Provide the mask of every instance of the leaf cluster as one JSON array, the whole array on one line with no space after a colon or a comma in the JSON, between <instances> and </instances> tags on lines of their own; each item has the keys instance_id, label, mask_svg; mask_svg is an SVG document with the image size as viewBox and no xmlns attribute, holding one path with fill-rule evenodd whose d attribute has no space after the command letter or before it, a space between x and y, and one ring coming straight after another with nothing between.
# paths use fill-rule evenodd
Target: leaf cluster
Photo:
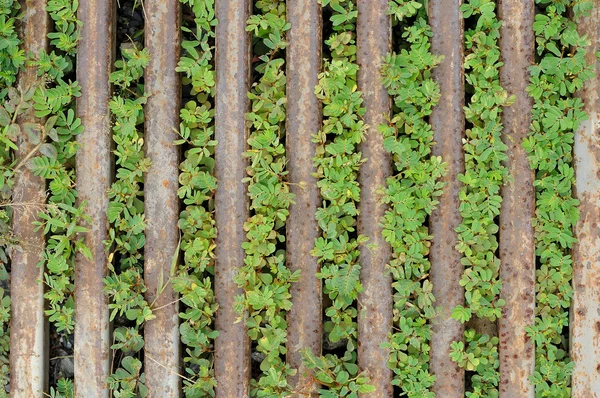
<instances>
[{"instance_id":1,"label":"leaf cluster","mask_svg":"<svg viewBox=\"0 0 600 398\"><path fill-rule=\"evenodd\" d=\"M50 392L49 396L52 398L74 398L74 382L70 379L66 379L62 378L57 381L56 387L50 387Z\"/></svg>"},{"instance_id":2,"label":"leaf cluster","mask_svg":"<svg viewBox=\"0 0 600 398\"><path fill-rule=\"evenodd\" d=\"M351 358L342 359L331 356L315 357L308 348L302 351L303 361L307 368L314 372L314 376L325 388L319 389L320 398L336 398L341 397L356 398L361 394L375 392L375 388L368 384L369 379L363 375L359 373L358 365L350 361Z\"/></svg>"},{"instance_id":3,"label":"leaf cluster","mask_svg":"<svg viewBox=\"0 0 600 398\"><path fill-rule=\"evenodd\" d=\"M146 226L144 215L143 192L144 173L149 170L150 161L144 154L143 147L144 141L141 127L144 121L143 106L148 98L140 81L149 60L149 55L146 49L141 49L135 44L121 46L121 58L115 62L115 70L110 76L110 80L116 89L109 105L114 124L112 129L115 148L116 177L108 192L109 200L107 215L109 223L109 239L104 243L109 254L109 273L104 280L104 292L109 297L110 321L117 319L125 326L114 329L112 348L116 363L115 369L108 381L109 387L115 397L142 397L147 395L141 363L139 356L144 344L141 328L145 322L154 319L151 307L144 297L146 290L143 277L143 250L145 243L144 231Z\"/></svg>"},{"instance_id":4,"label":"leaf cluster","mask_svg":"<svg viewBox=\"0 0 600 398\"><path fill-rule=\"evenodd\" d=\"M498 380L499 356L498 352L499 338L494 336L492 337L485 334L477 334L475 330L471 329L464 332L465 342L460 341L451 343L451 359L467 371L475 373L471 379L472 387L472 391L466 393L466 397L493 397L497 398L499 396L497 390L489 386L497 386Z\"/></svg>"},{"instance_id":5,"label":"leaf cluster","mask_svg":"<svg viewBox=\"0 0 600 398\"><path fill-rule=\"evenodd\" d=\"M214 195L217 185L214 175L214 153L217 143L214 139L214 90L215 86L213 57L216 20L214 0L183 0L193 11L194 21L182 27L184 38L182 45L184 52L176 69L183 74L183 85L190 86L191 94L196 97L181 109L180 139L174 143L183 147L184 154L180 169L178 194L185 206L180 215L179 226L181 233L181 249L183 253L183 263L178 268L176 276L172 280L174 290L180 294L183 308L179 315L182 321L179 328L181 340L185 348L184 362L185 366L184 393L186 397L214 397L216 383L213 366L214 340L218 334L214 327L214 318L217 307L213 289L216 229L214 217Z\"/></svg>"},{"instance_id":6,"label":"leaf cluster","mask_svg":"<svg viewBox=\"0 0 600 398\"><path fill-rule=\"evenodd\" d=\"M260 0L255 2L256 13L247 20L246 30L253 33L254 54L259 58L255 65L256 79L248 95L252 108L246 115L246 122L249 129L248 149L243 156L249 161L246 170L251 214L244 224L247 239L242 246L245 252L244 264L234 279L243 290L243 295L236 298L236 309L241 314L247 314L246 323L249 335L262 359L260 365L261 374L259 380L251 380L251 396L264 397L288 397L292 390L286 379L297 372L285 362L287 335L287 312L291 307L290 285L299 278L299 272L292 273L286 266L285 239L285 224L289 213L288 209L294 199L287 182L285 138L286 100L285 49L287 45L285 35L290 26L286 19L286 5L284 0Z\"/></svg>"},{"instance_id":7,"label":"leaf cluster","mask_svg":"<svg viewBox=\"0 0 600 398\"><path fill-rule=\"evenodd\" d=\"M307 358L324 364L326 368L343 369L354 368L357 356L357 314L356 301L362 289L360 281L359 246L369 239L356 233L360 187L357 179L360 165L365 161L357 150L358 145L364 138L367 127L362 120L365 110L361 94L357 89L356 30L357 7L355 0L321 0L322 7L328 7L331 14L329 22L333 32L325 42L329 56L325 58L323 72L319 74L319 81L314 93L323 105L323 124L321 130L314 135L313 140L317 147L314 160L315 174L324 205L317 210L316 217L322 236L316 239L312 255L318 258L321 269L317 276L324 281L323 291L332 303L325 311L324 329L331 343L341 343L345 348L345 355L328 354L320 359L307 352ZM331 383L323 372L315 372L314 378L329 389L321 390L321 396L357 396L357 388L369 389L367 377L349 378L341 382Z\"/></svg>"},{"instance_id":8,"label":"leaf cluster","mask_svg":"<svg viewBox=\"0 0 600 398\"><path fill-rule=\"evenodd\" d=\"M48 34L51 45L61 52L67 55L72 62L77 50L77 44L79 40L81 23L76 16L79 4L79 0L49 0L46 8L54 23L54 30Z\"/></svg>"},{"instance_id":9,"label":"leaf cluster","mask_svg":"<svg viewBox=\"0 0 600 398\"><path fill-rule=\"evenodd\" d=\"M75 116L74 101L80 94L79 84L70 80L80 24L76 16L78 5L77 1L62 0L48 3L46 7L48 14L55 22L55 29L48 34L52 51L49 55L43 51L38 54L24 54L14 28L16 20L21 19L19 2L8 0L0 3L0 98L2 102L0 109L0 125L2 129L0 140L0 189L4 206L0 214L0 223L3 247L0 254L3 271L0 275L6 274L6 247L23 250L12 234L10 227L12 210L10 206L22 206L21 211L38 212L38 220L33 223L37 231L42 230L45 236L45 244L39 266L44 269L43 281L47 286L44 296L48 303L45 313L55 330L60 334L72 334L74 329L74 261L77 253L87 257L91 255L88 248L84 245L81 233L88 230L81 225L89 221L84 212L85 203L77 203L77 193L75 189L74 157L78 147L75 137L84 131L80 119ZM41 177L47 182L47 203L12 203L11 198L15 176L26 167L35 175ZM22 71L25 65L37 71L38 81L30 87L10 86L16 82L16 73ZM62 379L51 390L52 396L72 396L72 382ZM25 136L32 147L29 153L20 153L17 158L17 139ZM62 29L63 23L70 24L69 35L57 41L57 32ZM16 118L26 112L36 116L19 125ZM8 367L3 365L2 378L8 377ZM8 318L8 310L2 312L4 320ZM8 303L8 297L4 297L3 303Z\"/></svg>"},{"instance_id":10,"label":"leaf cluster","mask_svg":"<svg viewBox=\"0 0 600 398\"><path fill-rule=\"evenodd\" d=\"M12 151L18 150L15 142L20 135L26 135L33 148L30 152L1 165L3 199L9 203L15 176L27 167L35 174L49 181L49 197L47 206L43 203L19 203L23 210L38 212L39 220L33 223L38 229L42 228L46 237L46 244L41 263L47 269L43 279L50 289L46 292L45 297L50 303L46 313L59 332L73 333L73 264L75 252L79 251L86 255L90 254L78 234L87 230L80 225L85 219L82 206L76 207L76 193L73 188L74 175L70 165L76 149L73 138L83 130L72 109L64 110L58 105L63 101L70 105L74 96L69 95L57 102L47 93L53 89L37 85L26 90L20 87L8 89L6 99L0 109L0 124L4 130L1 138L5 159L10 159ZM2 219L4 223L2 234L6 245L18 247L19 243L12 236L9 223L8 210L3 210L7 217ZM31 110L39 117L50 115L43 124L32 122L17 124L17 116ZM49 107L58 107L56 112L52 112Z\"/></svg>"},{"instance_id":11,"label":"leaf cluster","mask_svg":"<svg viewBox=\"0 0 600 398\"><path fill-rule=\"evenodd\" d=\"M28 59L28 64L36 69L42 83L36 87L32 100L32 106L35 116L41 120L46 120L43 125L25 126L25 132L38 151L37 155L27 164L34 174L43 178L47 181L49 192L47 210L39 214L40 221L35 224L45 232L46 242L41 263L45 270L44 281L48 287L45 298L50 302L46 314L58 332L70 334L74 331L74 268L75 254L79 252L84 256L91 257L89 250L84 244L80 233L87 230L81 225L89 220L85 215L85 203L77 203L77 193L75 189L75 174L74 167L75 155L78 148L76 137L83 132L81 120L75 116L75 98L81 95L79 84L69 79L76 50L79 23L76 16L78 5L77 1L48 2L46 10L56 25L54 30L48 34L52 50L51 57L43 52L37 55L37 59ZM57 42L56 33L61 30L62 21L71 24L71 34ZM61 62L48 62L49 57L60 58Z\"/></svg>"},{"instance_id":12,"label":"leaf cluster","mask_svg":"<svg viewBox=\"0 0 600 398\"><path fill-rule=\"evenodd\" d=\"M529 137L522 143L529 156L530 164L535 173L536 208L534 222L536 253L538 264L536 272L536 315L535 324L526 330L535 343L536 351L535 370L533 380L537 397L567 397L571 395L570 382L573 365L568 353L568 342L565 338L568 329L569 313L573 292L571 284L573 275L571 249L575 240L573 229L579 218L578 202L573 196L574 173L572 152L574 140L574 132L587 116L583 109L583 101L573 96L593 75L593 65L586 64L585 55L589 40L579 35L575 21L588 13L593 5L591 1L562 1L536 0L543 10L536 14L533 27L536 39L538 62L530 68L530 84L527 90L534 103Z\"/></svg>"},{"instance_id":13,"label":"leaf cluster","mask_svg":"<svg viewBox=\"0 0 600 398\"><path fill-rule=\"evenodd\" d=\"M15 84L18 72L24 65L26 60L26 56L23 49L20 47L22 43L18 35L16 25L21 18L20 8L21 9L20 3L16 0L3 0L0 4L0 101L6 97L7 89Z\"/></svg>"},{"instance_id":14,"label":"leaf cluster","mask_svg":"<svg viewBox=\"0 0 600 398\"><path fill-rule=\"evenodd\" d=\"M441 61L441 57L432 54L430 43L432 32L428 22L423 2L396 0L390 2L389 13L396 19L397 27L403 31L399 52L387 54L382 70L383 82L393 100L393 113L389 123L378 127L384 138L384 149L391 154L394 162L394 173L382 190L382 201L389 206L382 221L383 237L392 247L392 258L388 266L393 278L394 298L393 316L394 330L386 344L391 353L388 365L394 372L393 384L399 386L404 394L410 397L434 397L431 387L435 378L429 371L429 343L431 336L431 320L436 314L429 273L431 266L428 257L431 239L428 229L428 217L437 205L437 199L442 193L443 183L439 181L446 169L440 157L432 156L433 132L428 120L434 106L438 103L440 96L439 85L432 79L431 72Z\"/></svg>"},{"instance_id":15,"label":"leaf cluster","mask_svg":"<svg viewBox=\"0 0 600 398\"><path fill-rule=\"evenodd\" d=\"M505 164L507 147L501 140L503 127L501 121L502 107L515 102L500 85L499 69L502 65L498 43L501 23L496 16L496 2L491 0L468 0L461 7L462 16L472 22L473 27L465 32L465 57L464 64L467 89L470 93L469 105L465 107L465 117L470 126L467 130L463 148L465 153L465 172L457 178L464 184L459 194L462 222L456 230L460 236L457 250L463 254L462 263L465 269L459 284L465 288L465 306L457 306L452 312L453 317L464 323L474 317L494 323L500 316L503 302L499 297L501 282L499 277L500 261L497 255L499 227L495 218L499 215L501 202L500 190L507 177ZM469 367L474 373L471 377L471 390L467 395L471 397L497 397L499 380L498 363L491 361L487 367ZM475 354L475 359L481 360L478 355L485 356L489 350L477 346L489 341L496 345L498 340L485 336L475 335L473 330L466 330L473 338L468 341L469 353ZM455 345L452 357L455 361L466 353L464 347ZM464 360L458 363L465 366Z\"/></svg>"},{"instance_id":16,"label":"leaf cluster","mask_svg":"<svg viewBox=\"0 0 600 398\"><path fill-rule=\"evenodd\" d=\"M9 250L16 249L18 243L12 233L12 208L5 205L11 201L15 173L14 169L16 165L15 152L17 148L15 143L19 134L16 116L24 112L30 104L33 90L29 92L27 100L23 98L26 94L22 89L13 87L17 79L17 74L25 62L24 51L20 48L21 42L15 26L20 18L20 3L15 0L0 1L0 100L2 104L0 111L0 201L3 205L0 209L0 282L2 286L0 290L0 396L7 397L6 387L9 383L10 373L9 367L10 329L10 292L8 288L9 275L7 269L10 263L9 256Z\"/></svg>"}]
</instances>

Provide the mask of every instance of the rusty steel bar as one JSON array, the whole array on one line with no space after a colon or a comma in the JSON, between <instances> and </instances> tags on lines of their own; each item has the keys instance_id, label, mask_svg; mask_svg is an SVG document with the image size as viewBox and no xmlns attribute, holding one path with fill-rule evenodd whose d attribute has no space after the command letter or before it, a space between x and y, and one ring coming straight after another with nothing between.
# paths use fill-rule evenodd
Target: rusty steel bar
<instances>
[{"instance_id":1,"label":"rusty steel bar","mask_svg":"<svg viewBox=\"0 0 600 398\"><path fill-rule=\"evenodd\" d=\"M453 341L462 341L464 328L459 322L451 318L452 309L456 306L464 304L464 292L459 284L462 274L461 255L455 247L459 241L455 229L462 221L459 210L459 192L462 187L456 176L464 171L464 161L462 143L465 126L463 106L465 96L463 62L464 55L463 40L463 19L459 8L463 0L430 0L429 5L429 21L433 31L432 46L433 53L443 55L444 59L438 67L434 69L433 75L441 90L441 97L439 103L433 110L430 120L434 133L435 144L432 150L433 155L440 156L448 165L447 175L443 179L446 185L439 199L439 204L430 217L430 233L434 236L430 253L431 268L430 272L436 304L442 311L432 322L431 355L431 369L436 378L432 391L439 397L456 398L464 396L465 382L464 370L450 359L450 346Z\"/></svg>"},{"instance_id":2,"label":"rusty steel bar","mask_svg":"<svg viewBox=\"0 0 600 398\"><path fill-rule=\"evenodd\" d=\"M181 384L180 371L180 350L177 294L170 282L170 271L174 260L177 256L179 236L178 223L179 215L178 180L179 152L173 142L178 138L179 118L181 99L180 75L175 71L180 55L180 41L181 7L179 0L145 0L145 44L150 56L149 63L145 71L145 89L149 96L145 109L146 156L152 161L144 183L145 215L147 221L144 260L144 278L148 289L145 297L152 308L157 308L154 312L156 318L147 322L144 328L145 341L144 362L147 387L151 398L179 397Z\"/></svg>"},{"instance_id":3,"label":"rusty steel bar","mask_svg":"<svg viewBox=\"0 0 600 398\"><path fill-rule=\"evenodd\" d=\"M287 265L292 271L301 270L301 279L291 285L292 307L288 314L287 362L292 369L297 369L297 373L288 380L290 384L299 397L306 396L316 396L318 385L304 365L300 349L309 348L315 356L320 356L322 349L322 294L321 281L316 275L319 269L317 259L310 254L316 239L320 234L315 215L320 203L320 197L316 179L312 174L316 148L311 136L321 128L322 119L320 102L314 93L322 63L322 22L321 7L317 0L287 0L287 19L292 25L287 34L288 46L286 50L287 58L287 97L286 144L290 189L295 196L295 204L290 205L290 213L286 228L286 243Z\"/></svg>"},{"instance_id":4,"label":"rusty steel bar","mask_svg":"<svg viewBox=\"0 0 600 398\"><path fill-rule=\"evenodd\" d=\"M242 156L245 150L248 133L245 121L245 114L249 109L248 93L250 78L250 35L245 30L246 21L250 14L252 5L250 0L218 1L216 5L216 16L219 22L216 28L216 60L215 136L218 143L215 153L215 175L219 184L215 196L215 219L217 227L215 274L215 296L219 307L216 314L216 325L219 335L215 340L215 377L217 382L216 395L220 398L235 398L249 396L250 362L250 344L245 325L245 317L236 323L239 314L234 310L235 297L243 293L233 280L238 269L243 266L245 254L241 244L246 240L243 225L249 214L249 202L246 185L241 180L246 177L246 162Z\"/></svg>"},{"instance_id":5,"label":"rusty steel bar","mask_svg":"<svg viewBox=\"0 0 600 398\"><path fill-rule=\"evenodd\" d=\"M598 133L600 126L600 74L596 52L600 50L600 7L596 2L590 17L578 20L578 29L581 35L587 35L591 43L586 52L586 62L591 65L595 65L595 77L586 82L583 89L577 94L584 102L589 119L583 122L575 133L574 151L576 176L576 195L580 202L580 218L575 229L577 242L573 250L574 262L574 292L571 319L571 356L575 363L572 379L572 398L585 398L595 396L600 390L600 292L598 285L600 278L600 242L598 238L600 219L600 180L598 174L600 167L600 137Z\"/></svg>"},{"instance_id":6,"label":"rusty steel bar","mask_svg":"<svg viewBox=\"0 0 600 398\"><path fill-rule=\"evenodd\" d=\"M369 127L365 140L360 144L359 149L367 160L361 167L359 174L359 182L361 187L358 223L358 233L367 236L375 248L362 245L360 249L361 281L363 288L358 300L358 362L360 370L366 372L375 391L369 394L365 393L362 397L393 397L392 372L387 365L390 353L389 349L380 347L386 341L392 329L393 316L392 309L392 285L391 274L385 269L391 258L391 247L383 238L381 224L387 208L381 201L381 195L376 192L386 185L386 180L392 173L392 164L391 155L383 148L383 137L378 130L378 125L385 124L391 110L391 101L386 88L382 85L381 67L386 55L391 49L391 18L386 13L388 6L388 0L358 0L357 38L358 86L362 93L366 110L364 120Z\"/></svg>"},{"instance_id":7,"label":"rusty steel bar","mask_svg":"<svg viewBox=\"0 0 600 398\"><path fill-rule=\"evenodd\" d=\"M34 231L33 221L39 221L37 214L41 211L46 200L45 190L46 184L44 179L33 174L26 166L17 171L13 195L13 202L20 205L13 207L13 232L21 247L13 252L11 274L11 317L10 342L10 379L11 397L26 398L42 395L47 386L48 376L48 348L46 338L47 322L44 316L44 298L43 267L38 267L44 248L44 235L43 230ZM24 3L24 11L20 29L25 54L32 53L36 58L41 50L48 51L49 43L46 36L52 23L46 11L46 0L29 0ZM32 123L43 124L44 121L35 117L32 108L17 118L22 132L19 136L17 157L22 159L36 149L36 145L24 131L23 123ZM38 84L36 67L28 66L18 75L18 84L24 91Z\"/></svg>"},{"instance_id":8,"label":"rusty steel bar","mask_svg":"<svg viewBox=\"0 0 600 398\"><path fill-rule=\"evenodd\" d=\"M88 232L84 234L84 241L92 255L92 261L79 253L76 258L75 275L75 298L76 302L74 359L75 397L109 397L107 378L110 372L110 328L108 304L102 288L108 262L104 242L108 237L109 224L106 215L109 202L108 193L111 182L111 123L109 105L112 89L109 80L114 58L115 9L113 1L90 0L81 3L78 10L78 19L82 21L81 36L78 46L77 69L77 79L81 85L82 95L77 98L77 114L81 119L85 131L77 137L80 147L76 157L76 176L79 201L87 202L86 213L91 219Z\"/></svg>"},{"instance_id":9,"label":"rusty steel bar","mask_svg":"<svg viewBox=\"0 0 600 398\"><path fill-rule=\"evenodd\" d=\"M523 141L528 135L532 117L533 100L526 91L529 81L529 67L534 63L534 35L533 31L534 9L534 0L504 0L499 3L499 16L502 21L500 40L500 47L503 65L500 69L500 80L509 95L516 95L516 103L504 108L502 118L504 126L503 141L508 146L506 166L511 179L502 188L502 202L500 216L499 246L501 263L500 276L502 283L500 298L505 300L506 304L502 310L502 315L498 322L500 369L499 397L534 397L535 392L531 380L535 366L535 351L533 341L527 336L526 328L535 324L535 273L536 267L534 233L532 222L535 206L534 174L530 167L527 154L523 146Z\"/></svg>"}]
</instances>

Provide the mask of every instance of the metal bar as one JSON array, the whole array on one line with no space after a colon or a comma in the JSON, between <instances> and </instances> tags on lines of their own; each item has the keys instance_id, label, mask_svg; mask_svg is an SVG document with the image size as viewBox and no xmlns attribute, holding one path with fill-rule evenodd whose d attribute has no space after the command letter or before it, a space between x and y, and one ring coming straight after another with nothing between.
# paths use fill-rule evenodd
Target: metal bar
<instances>
[{"instance_id":1,"label":"metal bar","mask_svg":"<svg viewBox=\"0 0 600 398\"><path fill-rule=\"evenodd\" d=\"M46 337L47 323L44 314L44 284L40 282L43 278L43 267L38 267L44 248L44 235L43 230L34 231L33 221L39 221L37 214L41 211L46 200L45 190L46 184L44 179L33 174L26 166L17 172L12 200L16 203L26 203L30 205L13 207L13 232L22 250L14 250L12 257L11 282L12 287L11 296L10 363L10 379L11 397L26 398L42 395L47 388L48 376L48 349ZM23 3L24 11L20 30L25 54L32 53L36 58L42 50L47 51L49 46L47 35L50 29L51 21L47 13L45 0L30 0ZM18 85L25 91L39 83L36 68L28 65L18 76ZM27 134L22 133L19 137L17 157L22 159L35 149L36 145ZM44 121L35 117L32 108L17 118L22 132L24 123L36 123L43 124Z\"/></svg>"},{"instance_id":2,"label":"metal bar","mask_svg":"<svg viewBox=\"0 0 600 398\"><path fill-rule=\"evenodd\" d=\"M535 351L533 341L528 337L525 329L535 323L535 273L536 267L534 233L532 221L535 209L534 173L531 169L523 141L528 135L532 116L533 100L526 91L529 81L529 68L534 62L534 35L533 30L534 0L504 0L499 3L499 16L502 21L500 47L503 64L500 70L501 83L510 95L516 95L516 103L504 108L502 120L504 125L503 141L508 146L506 166L511 179L502 188L503 201L501 205L499 243L501 265L500 274L502 285L500 296L506 303L498 323L500 370L500 397L534 397L535 391L531 380L535 366Z\"/></svg>"},{"instance_id":3,"label":"metal bar","mask_svg":"<svg viewBox=\"0 0 600 398\"><path fill-rule=\"evenodd\" d=\"M573 279L574 292L571 319L571 356L575 364L572 379L572 398L580 398L596 396L600 388L600 292L597 287L600 276L600 243L598 239L598 226L600 222L600 180L597 173L600 168L600 138L598 134L600 127L600 74L596 52L600 50L600 7L596 2L591 15L578 21L579 34L586 35L592 44L586 48L586 62L591 65L595 65L595 77L586 82L583 88L577 95L584 101L584 109L588 115L588 120L582 122L575 134L575 143L574 147L576 178L576 195L580 202L580 218L575 229L577 242L574 247Z\"/></svg>"},{"instance_id":4,"label":"metal bar","mask_svg":"<svg viewBox=\"0 0 600 398\"><path fill-rule=\"evenodd\" d=\"M383 137L378 130L378 125L385 124L391 110L391 101L386 88L382 85L381 67L386 55L391 49L391 19L386 13L388 6L388 0L358 0L357 38L358 86L363 95L365 110L364 121L369 127L365 140L360 144L359 149L367 160L361 167L359 174L359 181L361 188L358 222L358 233L367 236L375 248L362 245L360 249L361 281L363 288L358 300L358 367L369 376L370 382L375 388L375 392L361 395L363 397L393 397L392 372L387 366L390 354L389 350L380 346L387 341L392 328L392 285L391 274L385 269L391 258L391 247L383 238L381 225L386 209L377 191L386 184L386 179L392 174L391 155L383 148Z\"/></svg>"},{"instance_id":5,"label":"metal bar","mask_svg":"<svg viewBox=\"0 0 600 398\"><path fill-rule=\"evenodd\" d=\"M460 6L463 0L430 0L429 5L429 21L433 31L432 46L433 53L443 55L444 59L438 67L434 69L433 76L440 86L441 96L439 103L433 110L430 120L434 133L433 155L440 156L448 165L447 175L442 179L446 185L439 199L439 204L430 217L430 233L434 236L430 253L431 269L431 277L436 304L442 310L432 323L431 354L431 369L436 378L432 391L438 396L448 398L464 397L465 381L464 370L449 358L451 342L463 340L464 326L450 317L452 310L455 306L464 304L464 292L459 283L463 270L461 255L455 248L458 242L458 236L454 229L462 222L459 210L459 193L461 185L457 178L458 174L465 172L462 142L465 126L463 107L465 98L463 62L464 55L463 40L463 21Z\"/></svg>"},{"instance_id":6,"label":"metal bar","mask_svg":"<svg viewBox=\"0 0 600 398\"><path fill-rule=\"evenodd\" d=\"M320 102L314 93L322 63L322 12L318 0L287 0L287 19L292 25L287 34L288 44L286 51L287 102L286 141L290 190L295 196L295 204L290 205L290 213L286 227L286 243L287 265L292 271L301 270L301 279L291 285L292 307L288 314L288 327L287 360L292 369L297 369L297 374L288 380L298 396L316 396L318 385L303 364L300 349L309 348L315 356L320 356L322 349L322 290L321 281L316 275L319 269L317 259L309 253L320 234L315 215L320 203L320 197L316 179L312 174L316 148L311 136L321 128L322 119Z\"/></svg>"},{"instance_id":7,"label":"metal bar","mask_svg":"<svg viewBox=\"0 0 600 398\"><path fill-rule=\"evenodd\" d=\"M106 381L110 371L110 328L108 304L103 289L103 279L106 275L107 255L103 241L108 238L109 224L106 215L109 201L108 194L112 176L111 155L111 123L109 105L112 89L109 80L114 58L114 22L115 9L113 1L90 0L81 3L78 12L78 19L82 22L77 61L77 79L80 83L82 94L77 100L77 114L86 130L78 137L80 148L76 157L76 177L79 200L87 202L86 213L92 220L88 232L84 234L84 242L91 252L92 261L78 253L76 258L75 275L75 297L76 301L74 358L75 392L75 397L108 397L109 393Z\"/></svg>"},{"instance_id":8,"label":"metal bar","mask_svg":"<svg viewBox=\"0 0 600 398\"><path fill-rule=\"evenodd\" d=\"M147 220L144 271L144 278L147 286L146 299L155 310L156 318L147 322L144 328L145 341L144 364L149 397L179 397L181 385L180 370L180 350L177 294L169 280L172 263L177 255L179 235L178 224L179 215L178 180L179 152L173 143L178 137L181 87L179 74L175 70L180 56L180 38L181 9L179 0L145 0L145 44L151 57L145 72L145 88L149 96L145 109L145 126L146 154L152 164L144 182L145 214Z\"/></svg>"},{"instance_id":9,"label":"metal bar","mask_svg":"<svg viewBox=\"0 0 600 398\"><path fill-rule=\"evenodd\" d=\"M235 398L249 396L250 364L250 343L246 329L244 315L241 322L236 322L240 315L234 310L235 297L243 293L233 280L244 261L244 251L241 244L246 240L243 225L249 214L249 200L247 196L247 186L241 180L246 177L246 162L242 156L245 150L248 133L245 121L245 114L249 109L248 93L250 77L250 36L245 30L246 21L250 14L252 4L250 0L233 1L217 1L216 6L216 15L219 22L216 29L216 87L215 110L215 136L218 143L215 153L215 175L219 184L215 196L215 217L217 228L215 274L215 296L219 307L216 314L216 325L219 335L215 340L215 377L217 382L216 395L220 398Z\"/></svg>"}]
</instances>

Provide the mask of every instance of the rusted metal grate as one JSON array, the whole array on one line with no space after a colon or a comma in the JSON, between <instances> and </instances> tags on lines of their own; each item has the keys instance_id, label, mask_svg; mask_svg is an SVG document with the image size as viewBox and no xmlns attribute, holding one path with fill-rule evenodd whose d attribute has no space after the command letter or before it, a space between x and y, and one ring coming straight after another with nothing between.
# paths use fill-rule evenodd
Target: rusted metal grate
<instances>
[{"instance_id":1,"label":"rusted metal grate","mask_svg":"<svg viewBox=\"0 0 600 398\"><path fill-rule=\"evenodd\" d=\"M180 299L170 283L171 271L181 260L179 222L181 203L178 195L181 151L173 142L178 139L182 93L181 75L176 70L181 53L182 6L179 0L146 0L144 40L150 56L144 77L147 100L144 119L144 149L152 164L144 179L145 243L143 270L146 300L153 305L155 318L144 323L143 368L148 397L181 397L186 379L179 328ZM216 0L214 115L215 160L214 173L219 185L214 195L214 216L218 233L215 243L214 288L218 309L213 323L219 332L211 349L217 398L249 397L257 366L245 321L233 307L242 291L233 278L244 262L245 223L251 213L246 182L247 170L249 91L253 82L255 48L245 22L254 11L252 0ZM80 148L74 165L79 202L87 202L88 232L81 235L92 256L77 255L75 262L74 396L83 398L111 396L108 380L114 365L109 304L103 288L109 259L104 242L108 239L108 194L115 171L109 103L113 90L109 77L115 60L117 5L115 1L81 0L77 15L82 24L75 71L82 90L75 107L85 130L78 138ZM527 329L536 322L535 200L534 176L523 143L529 133L534 104L527 90L536 54L533 26L536 10L534 0L499 0L497 13L502 21L500 82L516 102L504 108L502 119L509 180L502 188L503 203L499 218L500 298L507 302L497 323L480 320L469 326L499 338L499 396L508 398L534 397L535 343ZM287 377L294 397L318 396L321 386L303 361L301 349L307 349L318 358L323 352L324 297L319 262L310 252L321 233L314 215L322 204L313 163L317 147L312 136L323 126L322 106L315 93L322 67L324 48L323 10L318 0L287 0L285 9L290 26L285 50L287 183L295 197L285 225L286 267L302 271L300 280L291 284L291 309L286 313L287 337L283 361L298 372ZM360 246L362 292L357 296L357 365L375 389L362 397L398 397L387 362L391 351L384 345L394 327L392 279L386 269L392 253L382 234L381 220L386 210L380 199L380 190L394 170L377 126L386 123L393 105L381 77L382 61L393 46L394 29L386 0L357 0L356 58L359 68L356 90L363 92L364 122L369 126L365 139L357 148L366 159L357 177L361 188L357 233L370 237L369 245ZM445 57L432 74L440 89L440 101L429 118L434 134L433 156L440 156L448 166L438 207L427 218L432 241L428 254L433 292L440 311L431 324L429 367L436 379L431 390L438 397L463 397L470 384L464 370L451 360L452 342L463 341L464 325L451 317L453 308L464 304L463 271L456 229L461 224L459 175L465 172L463 144L465 133L464 19L460 10L462 0L428 0L428 16L432 31L431 51ZM600 395L600 312L598 224L600 220L600 185L598 153L600 73L596 66L593 77L579 94L589 118L575 133L576 195L582 215L575 229L577 242L573 249L573 297L569 327L570 354L575 362L570 395L583 398ZM34 227L38 212L14 205L13 232L22 245L11 257L10 397L40 397L49 390L49 335L44 299L43 268L39 266L45 244L43 231ZM47 0L24 0L20 31L25 52L48 51L51 22L46 11ZM15 180L13 202L45 204L46 181L24 167ZM580 21L577 29L591 40L586 62L595 65L600 38L600 6L595 2L591 16ZM18 140L17 158L24 158L36 145L24 133ZM29 65L19 73L19 85L29 87L39 78ZM45 123L30 111L19 116L18 123Z\"/></svg>"}]
</instances>

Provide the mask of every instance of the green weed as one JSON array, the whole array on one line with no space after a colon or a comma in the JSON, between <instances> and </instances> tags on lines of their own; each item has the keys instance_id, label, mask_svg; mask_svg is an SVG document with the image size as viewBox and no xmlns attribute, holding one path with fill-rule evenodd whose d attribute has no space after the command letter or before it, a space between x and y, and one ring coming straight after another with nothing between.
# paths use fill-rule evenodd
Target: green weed
<instances>
[{"instance_id":1,"label":"green weed","mask_svg":"<svg viewBox=\"0 0 600 398\"><path fill-rule=\"evenodd\" d=\"M431 72L441 61L441 57L432 54L430 46L432 32L427 20L427 11L422 1L392 0L389 9L397 29L403 31L399 52L387 54L382 71L384 84L393 100L393 113L389 123L378 127L384 138L384 148L392 155L394 164L394 175L388 178L382 201L390 206L382 221L384 238L392 247L392 259L388 265L393 277L394 297L394 330L387 345L391 352L388 365L394 372L393 384L399 386L404 394L410 397L435 397L430 389L435 379L429 370L429 342L431 338L431 320L436 314L429 272L431 267L428 257L432 237L428 228L428 217L438 204L437 199L442 193L443 183L439 181L447 168L440 157L432 156L433 132L428 120L434 106L438 103L440 96L439 85L432 79Z\"/></svg>"}]
</instances>

